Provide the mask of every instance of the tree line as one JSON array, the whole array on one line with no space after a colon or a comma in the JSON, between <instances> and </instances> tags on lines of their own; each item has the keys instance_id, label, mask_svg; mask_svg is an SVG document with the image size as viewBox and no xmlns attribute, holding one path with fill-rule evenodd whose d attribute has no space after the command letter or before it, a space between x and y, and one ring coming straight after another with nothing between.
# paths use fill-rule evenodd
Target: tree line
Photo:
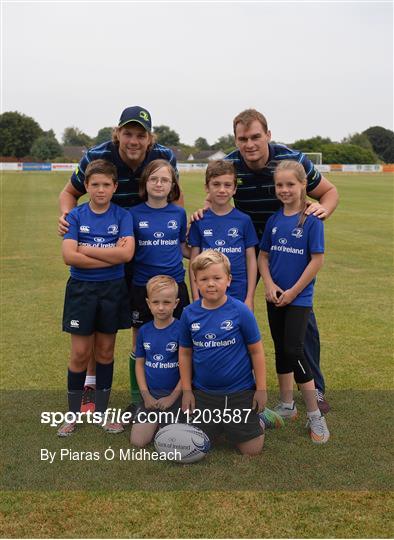
<instances>
[{"instance_id":1,"label":"tree line","mask_svg":"<svg viewBox=\"0 0 394 540\"><path fill-rule=\"evenodd\" d=\"M34 159L42 161L64 161L64 146L82 146L87 148L101 143L111 139L112 127L104 127L100 129L95 137L91 137L74 126L68 127L64 130L61 143L57 140L53 130L44 131L34 119L18 112L6 112L0 115L0 159L5 157L24 158L28 156ZM366 164L383 162L384 163L394 163L394 131L379 126L372 126L360 133L351 134L336 143L327 137L316 136L308 139L300 139L286 145L304 152L321 152L323 156L323 162L327 164L334 163L345 163L349 164L360 163ZM159 143L181 150L187 155L201 151L213 151L221 150L227 154L235 148L234 136L230 134L220 137L213 144L209 144L206 138L198 136L193 145L183 145L177 132L164 124L153 128L155 134Z\"/></svg>"}]
</instances>

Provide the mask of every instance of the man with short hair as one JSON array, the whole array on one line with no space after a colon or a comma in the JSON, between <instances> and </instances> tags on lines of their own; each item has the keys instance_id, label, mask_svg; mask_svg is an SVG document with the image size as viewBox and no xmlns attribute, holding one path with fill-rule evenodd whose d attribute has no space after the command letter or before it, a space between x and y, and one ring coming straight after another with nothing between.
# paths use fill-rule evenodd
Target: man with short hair
<instances>
[{"instance_id":1,"label":"man with short hair","mask_svg":"<svg viewBox=\"0 0 394 540\"><path fill-rule=\"evenodd\" d=\"M237 190L234 196L235 207L249 215L253 222L259 239L261 239L268 218L276 212L281 206L280 201L276 198L273 177L274 170L280 160L294 160L300 162L303 166L307 175L307 194L319 202L312 202L308 207L305 213L314 215L321 219L325 219L331 215L338 203L338 194L334 185L321 175L311 162L303 153L289 148L283 145L271 143L271 133L268 127L266 118L258 111L254 109L247 109L236 116L233 123L235 141L237 148L223 159L233 161L237 174ZM324 378L320 369L320 345L319 334L315 317L313 311L311 311L304 343L305 354L311 368L314 377L319 408L324 415L330 408L324 396L325 388Z\"/></svg>"},{"instance_id":2,"label":"man with short hair","mask_svg":"<svg viewBox=\"0 0 394 540\"><path fill-rule=\"evenodd\" d=\"M84 184L86 167L92 160L101 159L109 161L116 166L118 179L118 187L111 201L124 208L130 208L142 202L139 196L139 180L146 165L155 159L163 159L169 162L177 173L176 159L172 150L155 142L155 137L152 131L151 115L145 108L138 106L132 106L124 109L120 117L118 126L114 128L112 140L88 149L59 196L60 215L58 225L58 233L63 236L68 230L67 215L77 204L79 198L86 192ZM85 385L83 400L82 411L94 410L95 362L93 357L89 363ZM130 355L130 376L132 403L138 403L140 399L138 387L135 375L135 355L133 351ZM125 265L126 281L130 292L133 261ZM183 206L183 194L175 203Z\"/></svg>"}]
</instances>

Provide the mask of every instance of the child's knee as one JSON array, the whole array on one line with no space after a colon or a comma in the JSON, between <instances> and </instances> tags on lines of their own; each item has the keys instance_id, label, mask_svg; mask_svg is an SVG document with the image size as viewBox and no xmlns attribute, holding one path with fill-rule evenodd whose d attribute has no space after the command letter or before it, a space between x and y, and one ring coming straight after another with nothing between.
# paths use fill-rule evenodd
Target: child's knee
<instances>
[{"instance_id":1,"label":"child's knee","mask_svg":"<svg viewBox=\"0 0 394 540\"><path fill-rule=\"evenodd\" d=\"M245 442L237 444L237 446L242 455L247 455L252 457L261 454L264 444L264 435L260 435L260 436Z\"/></svg>"}]
</instances>

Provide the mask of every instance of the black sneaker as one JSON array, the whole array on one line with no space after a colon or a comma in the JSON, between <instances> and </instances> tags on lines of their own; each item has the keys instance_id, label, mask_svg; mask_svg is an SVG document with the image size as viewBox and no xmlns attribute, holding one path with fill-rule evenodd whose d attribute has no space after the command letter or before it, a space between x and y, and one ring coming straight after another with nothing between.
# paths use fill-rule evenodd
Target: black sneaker
<instances>
[{"instance_id":1,"label":"black sneaker","mask_svg":"<svg viewBox=\"0 0 394 540\"><path fill-rule=\"evenodd\" d=\"M95 410L95 388L93 388L89 386L85 386L83 391L80 411L84 413L86 413L89 411L94 412Z\"/></svg>"},{"instance_id":2,"label":"black sneaker","mask_svg":"<svg viewBox=\"0 0 394 540\"><path fill-rule=\"evenodd\" d=\"M329 404L326 400L322 391L316 388L315 393L316 391L317 404L320 411L323 415L329 412L331 408Z\"/></svg>"}]
</instances>

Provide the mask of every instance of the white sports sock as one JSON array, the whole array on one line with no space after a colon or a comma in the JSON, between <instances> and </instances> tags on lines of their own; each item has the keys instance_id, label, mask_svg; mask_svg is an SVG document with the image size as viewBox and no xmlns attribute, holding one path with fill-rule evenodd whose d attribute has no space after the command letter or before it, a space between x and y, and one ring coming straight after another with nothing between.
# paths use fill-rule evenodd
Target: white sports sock
<instances>
[{"instance_id":1,"label":"white sports sock","mask_svg":"<svg viewBox=\"0 0 394 540\"><path fill-rule=\"evenodd\" d=\"M292 402L286 402L282 401L282 406L286 408L293 409L294 405L294 400L290 401Z\"/></svg>"},{"instance_id":2,"label":"white sports sock","mask_svg":"<svg viewBox=\"0 0 394 540\"><path fill-rule=\"evenodd\" d=\"M307 412L307 416L308 418L312 418L317 417L317 418L321 417L321 413L319 409L317 409L317 410L309 412Z\"/></svg>"},{"instance_id":3,"label":"white sports sock","mask_svg":"<svg viewBox=\"0 0 394 540\"><path fill-rule=\"evenodd\" d=\"M94 375L87 375L85 379L85 386L95 386L96 384L96 376Z\"/></svg>"}]
</instances>

